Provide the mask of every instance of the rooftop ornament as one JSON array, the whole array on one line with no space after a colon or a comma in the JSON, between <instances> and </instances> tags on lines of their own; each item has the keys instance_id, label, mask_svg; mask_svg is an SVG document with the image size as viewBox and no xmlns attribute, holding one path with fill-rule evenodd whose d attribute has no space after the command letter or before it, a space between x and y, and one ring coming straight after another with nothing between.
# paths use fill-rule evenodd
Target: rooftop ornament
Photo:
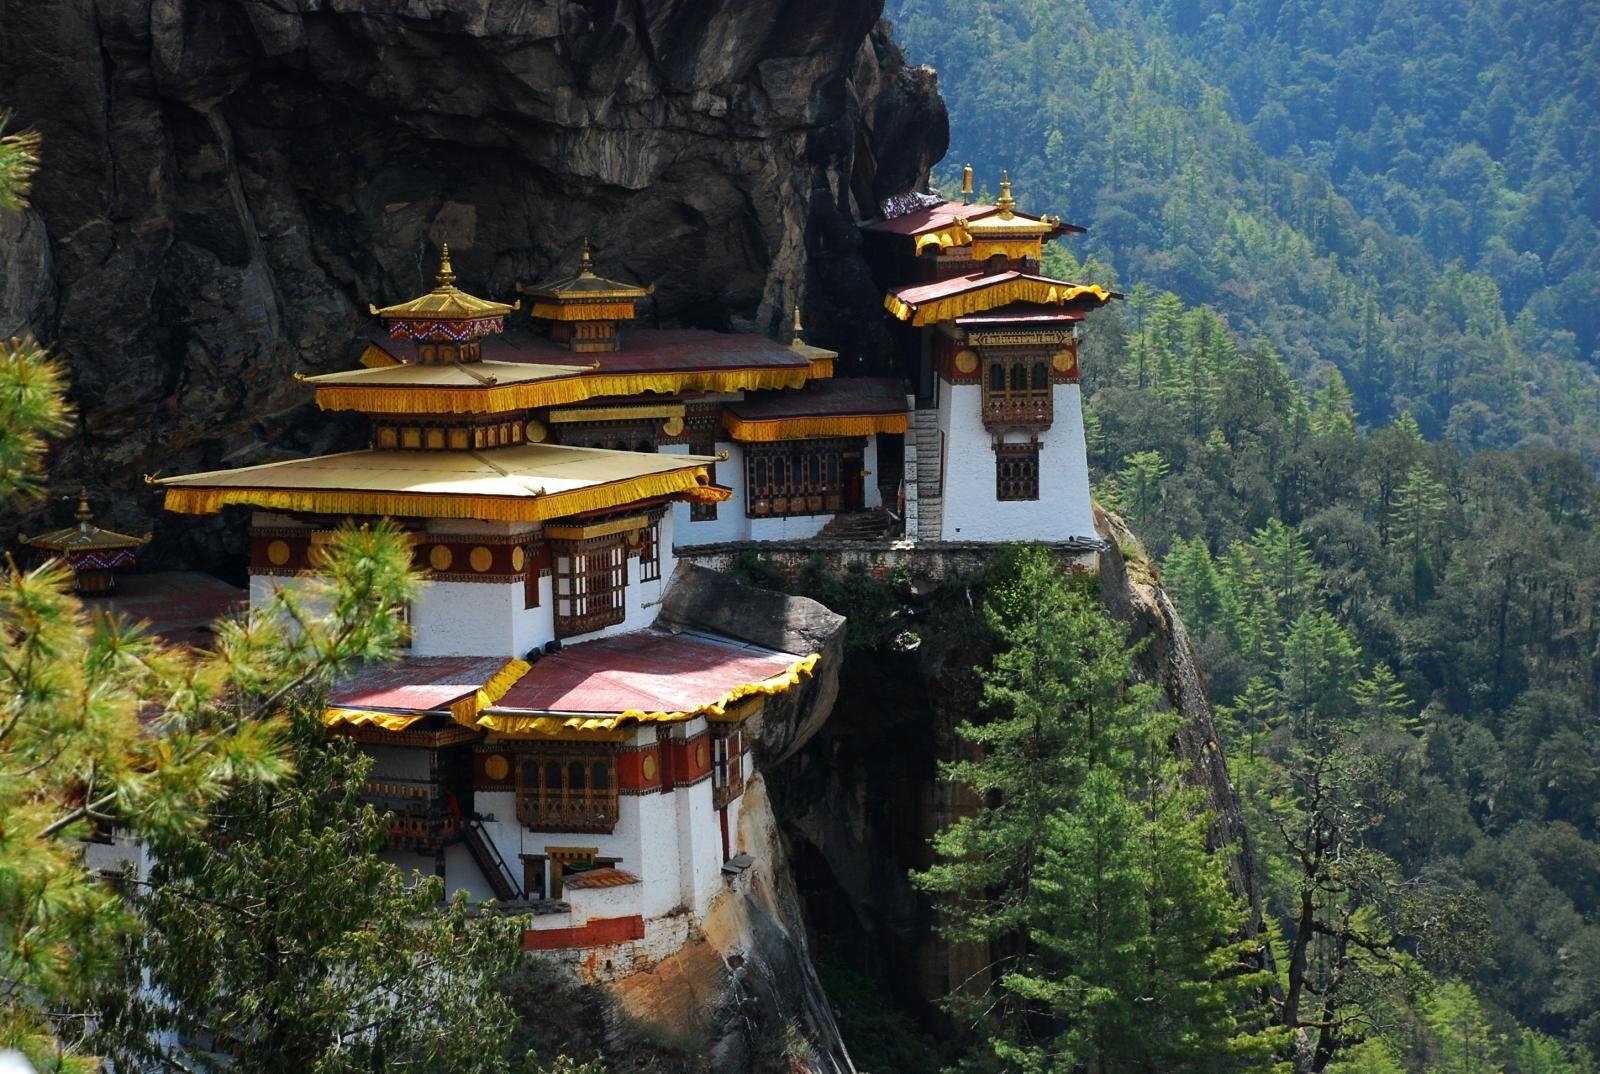
<instances>
[{"instance_id":1,"label":"rooftop ornament","mask_svg":"<svg viewBox=\"0 0 1600 1074\"><path fill-rule=\"evenodd\" d=\"M577 274L535 287L524 287L520 282L516 289L532 299L531 315L536 319L550 322L551 337L569 351L590 353L616 351L619 347L616 324L636 317L636 302L653 294L654 285L643 287L601 277L595 273L590 245L585 236Z\"/></svg>"},{"instance_id":2,"label":"rooftop ornament","mask_svg":"<svg viewBox=\"0 0 1600 1074\"><path fill-rule=\"evenodd\" d=\"M63 560L73 572L74 589L81 594L105 593L114 589L113 569L136 566L138 550L151 541L151 535L136 537L104 529L95 524L85 489L81 489L75 517L76 525L33 537L19 536L21 544L49 553L49 557Z\"/></svg>"},{"instance_id":3,"label":"rooftop ornament","mask_svg":"<svg viewBox=\"0 0 1600 1074\"><path fill-rule=\"evenodd\" d=\"M509 305L478 298L457 288L448 243L441 245L441 260L435 287L426 294L406 302L381 308L369 306L371 313L387 321L389 338L417 341L419 360L426 363L478 361L481 357L478 342L484 336L504 332L504 318L521 304Z\"/></svg>"}]
</instances>

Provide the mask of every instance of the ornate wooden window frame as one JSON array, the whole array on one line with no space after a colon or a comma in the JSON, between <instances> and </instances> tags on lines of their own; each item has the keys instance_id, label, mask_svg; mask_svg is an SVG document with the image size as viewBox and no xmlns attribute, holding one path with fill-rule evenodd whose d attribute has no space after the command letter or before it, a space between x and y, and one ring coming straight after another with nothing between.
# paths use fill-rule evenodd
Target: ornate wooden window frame
<instances>
[{"instance_id":1,"label":"ornate wooden window frame","mask_svg":"<svg viewBox=\"0 0 1600 1074\"><path fill-rule=\"evenodd\" d=\"M1023 443L996 443L996 500L1005 502L1034 501L1040 499L1040 443L1036 440Z\"/></svg>"},{"instance_id":2,"label":"ornate wooden window frame","mask_svg":"<svg viewBox=\"0 0 1600 1074\"><path fill-rule=\"evenodd\" d=\"M741 795L744 788L744 739L742 725L734 723L713 723L710 728L712 758L713 808L722 808Z\"/></svg>"},{"instance_id":3,"label":"ornate wooden window frame","mask_svg":"<svg viewBox=\"0 0 1600 1074\"><path fill-rule=\"evenodd\" d=\"M1044 429L1053 424L1053 386L1051 372L1052 357L1047 351L1030 351L986 355L983 362L982 389L982 416L985 427L992 428Z\"/></svg>"},{"instance_id":4,"label":"ornate wooden window frame","mask_svg":"<svg viewBox=\"0 0 1600 1074\"><path fill-rule=\"evenodd\" d=\"M551 542L553 556L554 624L557 637L567 637L590 632L623 622L626 617L628 550L625 535L618 533L582 540Z\"/></svg>"},{"instance_id":5,"label":"ornate wooden window frame","mask_svg":"<svg viewBox=\"0 0 1600 1074\"><path fill-rule=\"evenodd\" d=\"M554 746L526 748L515 753L515 808L519 822L528 830L552 832L612 832L618 820L617 748L610 744L562 743Z\"/></svg>"},{"instance_id":6,"label":"ornate wooden window frame","mask_svg":"<svg viewBox=\"0 0 1600 1074\"><path fill-rule=\"evenodd\" d=\"M847 475L844 458L849 452L864 456L865 438L828 438L745 445L747 516L752 517L783 517L837 513L843 510Z\"/></svg>"}]
</instances>

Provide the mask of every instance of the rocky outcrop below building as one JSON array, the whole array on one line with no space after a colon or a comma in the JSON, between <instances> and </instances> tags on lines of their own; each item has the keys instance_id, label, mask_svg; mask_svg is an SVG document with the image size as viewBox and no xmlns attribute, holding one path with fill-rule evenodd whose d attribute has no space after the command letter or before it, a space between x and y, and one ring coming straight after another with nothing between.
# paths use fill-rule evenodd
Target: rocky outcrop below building
<instances>
[{"instance_id":1,"label":"rocky outcrop below building","mask_svg":"<svg viewBox=\"0 0 1600 1074\"><path fill-rule=\"evenodd\" d=\"M833 716L816 736L768 779L812 933L812 948L880 986L895 1008L912 1012L926 1025L940 1031L936 1000L988 965L984 950L949 945L935 932L932 906L908 881L907 873L930 865L929 837L976 804L936 777L938 764L967 748L954 729L978 707L981 693L975 670L991 656L982 622L982 584L947 581L939 585L915 586L904 607L883 625L883 644L847 656ZM1096 509L1097 528L1106 545L1097 565L1102 601L1111 614L1128 623L1134 640L1143 644L1135 660L1136 675L1159 686L1164 702L1183 715L1182 727L1173 744L1214 813L1212 842L1229 854L1236 890L1254 904L1244 829L1216 733L1201 669L1182 622L1128 530L1116 517ZM917 645L893 644L914 635Z\"/></svg>"},{"instance_id":2,"label":"rocky outcrop below building","mask_svg":"<svg viewBox=\"0 0 1600 1074\"><path fill-rule=\"evenodd\" d=\"M805 308L811 342L841 349L840 373L876 370L885 329L853 221L878 199L916 184L945 150L949 125L930 70L907 67L879 19L881 0L654 2L511 0L54 0L7 5L0 23L0 107L45 136L32 210L0 220L0 336L31 330L70 365L81 421L50 467L58 491L87 485L111 527L140 534L155 519L163 564L220 568L239 562L242 543L222 519L161 519L141 476L262 462L288 454L359 446L364 425L313 414L292 374L350 368L372 323L366 307L407 298L431 286L439 242L448 240L463 287L509 301L516 285L571 269L586 235L605 274L657 287L641 314L662 324L775 332L796 302ZM35 530L62 521L51 506L25 521Z\"/></svg>"}]
</instances>

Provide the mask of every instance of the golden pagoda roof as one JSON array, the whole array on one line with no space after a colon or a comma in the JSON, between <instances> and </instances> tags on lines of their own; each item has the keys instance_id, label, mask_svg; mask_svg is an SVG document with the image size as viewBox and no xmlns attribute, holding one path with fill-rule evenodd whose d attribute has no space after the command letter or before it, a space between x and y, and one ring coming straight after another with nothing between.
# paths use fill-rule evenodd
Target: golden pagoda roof
<instances>
[{"instance_id":1,"label":"golden pagoda roof","mask_svg":"<svg viewBox=\"0 0 1600 1074\"><path fill-rule=\"evenodd\" d=\"M956 222L972 240L1043 237L1054 233L1062 225L1059 218L1044 217L1034 218L1016 212L1008 173L1003 171L1000 196L996 203L996 211L978 218L961 219Z\"/></svg>"},{"instance_id":2,"label":"golden pagoda roof","mask_svg":"<svg viewBox=\"0 0 1600 1074\"><path fill-rule=\"evenodd\" d=\"M104 529L94 524L86 490L80 490L79 504L75 513L76 525L32 537L18 535L19 541L26 545L62 554L133 549L149 543L152 535L136 537Z\"/></svg>"},{"instance_id":3,"label":"golden pagoda roof","mask_svg":"<svg viewBox=\"0 0 1600 1074\"><path fill-rule=\"evenodd\" d=\"M451 264L448 243L443 243L441 250L441 262L434 289L426 294L406 302L382 308L368 307L373 314L388 319L423 320L473 320L506 316L517 306L485 300L462 291L455 286L455 275Z\"/></svg>"},{"instance_id":4,"label":"golden pagoda roof","mask_svg":"<svg viewBox=\"0 0 1600 1074\"><path fill-rule=\"evenodd\" d=\"M590 248L585 238L578 273L541 286L527 287L519 283L517 287L519 292L536 299L545 299L560 302L621 301L642 299L653 293L654 286L642 287L601 277L594 273Z\"/></svg>"},{"instance_id":5,"label":"golden pagoda roof","mask_svg":"<svg viewBox=\"0 0 1600 1074\"><path fill-rule=\"evenodd\" d=\"M658 497L685 496L691 499L723 499L727 494L709 485L707 467L719 459L707 456L641 453L545 444L529 444L478 451L431 452L371 449L151 480L166 491L165 509L188 514L211 514L232 503L269 509L320 514L474 519L494 521L538 521L611 508Z\"/></svg>"},{"instance_id":6,"label":"golden pagoda roof","mask_svg":"<svg viewBox=\"0 0 1600 1074\"><path fill-rule=\"evenodd\" d=\"M712 338L721 348L693 346L699 336L716 337L716 333L688 334L684 345L671 353L628 353L609 355L605 366L487 360L469 365L412 363L344 371L302 378L316 387L318 406L326 410L351 410L377 414L495 414L538 407L567 405L602 396L633 396L649 393L724 392L800 387L811 380L832 376L832 351L797 352L762 339L762 347L728 348L747 337Z\"/></svg>"}]
</instances>

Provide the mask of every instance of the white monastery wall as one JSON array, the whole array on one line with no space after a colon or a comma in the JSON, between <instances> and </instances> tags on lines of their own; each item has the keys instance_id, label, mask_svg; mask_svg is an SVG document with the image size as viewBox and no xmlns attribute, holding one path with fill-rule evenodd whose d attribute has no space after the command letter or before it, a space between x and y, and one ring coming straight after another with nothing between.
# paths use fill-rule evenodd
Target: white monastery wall
<instances>
[{"instance_id":1,"label":"white monastery wall","mask_svg":"<svg viewBox=\"0 0 1600 1074\"><path fill-rule=\"evenodd\" d=\"M619 867L641 877L642 883L641 912L647 919L669 913L681 904L682 859L679 850L678 814L685 787L669 792L660 792L622 799L638 803L640 831L639 855L632 864L624 863Z\"/></svg>"},{"instance_id":2,"label":"white monastery wall","mask_svg":"<svg viewBox=\"0 0 1600 1074\"><path fill-rule=\"evenodd\" d=\"M415 656L512 656L520 620L527 620L523 583L495 583L428 581L419 586L412 608L413 635L410 653ZM541 613L543 619L551 620L549 607L528 610ZM531 633L525 626L522 634Z\"/></svg>"},{"instance_id":3,"label":"white monastery wall","mask_svg":"<svg viewBox=\"0 0 1600 1074\"><path fill-rule=\"evenodd\" d=\"M1054 385L1054 422L1040 434L1040 498L1035 501L999 501L996 497L996 458L992 449L993 435L982 425L981 386L941 384L939 423L948 445L944 461L943 516L942 539L946 541L1060 541L1072 538L1095 538L1078 384ZM1010 443L1027 438L1014 432L1007 437Z\"/></svg>"},{"instance_id":4,"label":"white monastery wall","mask_svg":"<svg viewBox=\"0 0 1600 1074\"><path fill-rule=\"evenodd\" d=\"M675 503L672 509L675 540L681 546L700 545L745 540L749 536L745 516L745 470L742 450L738 444L731 441L718 441L715 445L717 452L728 451L729 459L716 465L716 484L733 490L732 498L717 505L717 516L715 520L691 521L689 503ZM661 449L663 453L688 454L686 445L666 445Z\"/></svg>"}]
</instances>

